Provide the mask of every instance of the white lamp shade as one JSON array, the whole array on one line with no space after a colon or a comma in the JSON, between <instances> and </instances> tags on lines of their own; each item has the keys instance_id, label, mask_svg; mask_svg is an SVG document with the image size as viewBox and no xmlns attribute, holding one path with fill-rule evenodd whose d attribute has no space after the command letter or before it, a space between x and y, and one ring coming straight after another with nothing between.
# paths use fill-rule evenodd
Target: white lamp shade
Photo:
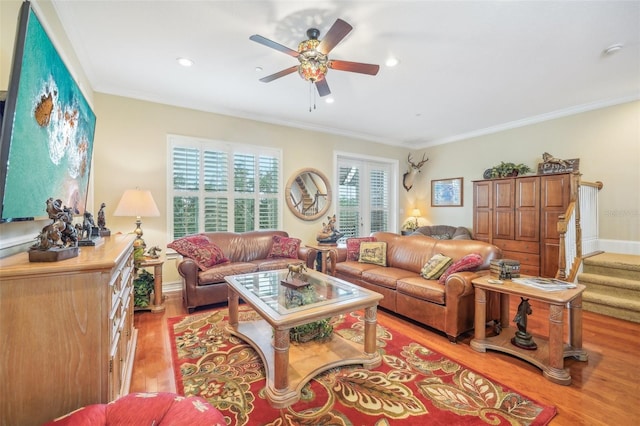
<instances>
[{"instance_id":1,"label":"white lamp shade","mask_svg":"<svg viewBox=\"0 0 640 426\"><path fill-rule=\"evenodd\" d=\"M412 216L416 217L420 217L421 216L421 212L420 210L416 208L417 209L413 209L412 214Z\"/></svg>"},{"instance_id":2,"label":"white lamp shade","mask_svg":"<svg viewBox=\"0 0 640 426\"><path fill-rule=\"evenodd\" d=\"M151 193L150 190L130 189L125 191L116 208L113 214L115 216L148 217L156 217L161 215Z\"/></svg>"}]
</instances>

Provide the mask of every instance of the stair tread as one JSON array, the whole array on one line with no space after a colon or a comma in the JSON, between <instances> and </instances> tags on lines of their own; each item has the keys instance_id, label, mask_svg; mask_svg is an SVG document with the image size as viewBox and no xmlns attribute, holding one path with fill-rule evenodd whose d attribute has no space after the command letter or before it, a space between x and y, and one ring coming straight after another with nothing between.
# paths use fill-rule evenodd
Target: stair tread
<instances>
[{"instance_id":1,"label":"stair tread","mask_svg":"<svg viewBox=\"0 0 640 426\"><path fill-rule=\"evenodd\" d=\"M583 301L601 305L616 307L622 307L629 310L640 311L640 300L629 299L627 298L601 294L602 293L594 293L586 291L583 294Z\"/></svg>"},{"instance_id":2,"label":"stair tread","mask_svg":"<svg viewBox=\"0 0 640 426\"><path fill-rule=\"evenodd\" d=\"M640 272L640 255L628 254L622 254L605 252L584 259L584 266L592 265L595 266L607 267L617 269L621 269Z\"/></svg>"},{"instance_id":3,"label":"stair tread","mask_svg":"<svg viewBox=\"0 0 640 426\"><path fill-rule=\"evenodd\" d=\"M578 283L591 283L621 288L632 289L638 290L640 293L640 281L634 280L632 279L616 277L590 273L582 273L578 275Z\"/></svg>"}]
</instances>

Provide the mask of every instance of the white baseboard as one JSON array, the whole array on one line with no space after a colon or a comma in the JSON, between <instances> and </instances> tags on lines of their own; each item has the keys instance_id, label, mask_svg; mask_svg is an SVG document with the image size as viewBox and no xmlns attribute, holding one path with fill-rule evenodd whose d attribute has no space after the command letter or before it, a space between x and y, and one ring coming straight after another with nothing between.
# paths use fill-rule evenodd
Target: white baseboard
<instances>
[{"instance_id":1,"label":"white baseboard","mask_svg":"<svg viewBox=\"0 0 640 426\"><path fill-rule=\"evenodd\" d=\"M599 239L597 245L599 250L606 252L614 253L627 254L640 255L640 241L616 240L611 240Z\"/></svg>"},{"instance_id":2,"label":"white baseboard","mask_svg":"<svg viewBox=\"0 0 640 426\"><path fill-rule=\"evenodd\" d=\"M163 293L176 292L182 292L183 286L182 282L180 281L174 281L172 282L163 282L162 289Z\"/></svg>"}]
</instances>

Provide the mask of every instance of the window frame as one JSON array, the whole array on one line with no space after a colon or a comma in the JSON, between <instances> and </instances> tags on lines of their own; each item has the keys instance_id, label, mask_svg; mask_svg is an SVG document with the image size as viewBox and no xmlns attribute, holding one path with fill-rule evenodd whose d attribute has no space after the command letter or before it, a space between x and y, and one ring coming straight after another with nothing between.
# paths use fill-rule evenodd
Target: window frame
<instances>
[{"instance_id":1,"label":"window frame","mask_svg":"<svg viewBox=\"0 0 640 426\"><path fill-rule=\"evenodd\" d=\"M267 228L260 228L260 199L267 198L276 200L277 211L276 218L276 229L282 229L283 219L283 151L279 148L255 145L170 134L167 137L167 177L166 181L167 195L167 234L170 242L175 239L174 228L174 195L188 195L184 192L174 190L173 161L174 163L173 151L175 147L199 150L200 154L199 185L197 191L187 191L192 196L197 196L199 201L198 220L198 229L197 233L204 232L205 221L204 206L204 199L212 194L206 192L204 186L204 171L202 159L204 151L215 151L227 153L229 164L228 171L228 190L220 195L228 198L228 209L227 226L228 232L234 232L234 205L237 200L254 199L254 220L253 229L258 230ZM251 155L256 159L254 167L255 187L252 193L236 193L234 186L234 155ZM276 159L278 168L276 182L277 190L273 192L260 192L259 172L260 156L272 157Z\"/></svg>"}]
</instances>

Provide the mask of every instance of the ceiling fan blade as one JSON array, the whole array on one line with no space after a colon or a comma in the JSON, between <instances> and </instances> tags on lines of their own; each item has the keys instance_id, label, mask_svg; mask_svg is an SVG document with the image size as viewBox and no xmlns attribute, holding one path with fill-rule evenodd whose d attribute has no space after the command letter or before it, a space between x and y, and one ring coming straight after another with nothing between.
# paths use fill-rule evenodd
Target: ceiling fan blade
<instances>
[{"instance_id":1,"label":"ceiling fan blade","mask_svg":"<svg viewBox=\"0 0 640 426\"><path fill-rule=\"evenodd\" d=\"M372 75L376 75L379 70L379 65L378 65L338 60L330 60L328 64L329 68L338 70L343 71L353 72Z\"/></svg>"},{"instance_id":2,"label":"ceiling fan blade","mask_svg":"<svg viewBox=\"0 0 640 426\"><path fill-rule=\"evenodd\" d=\"M297 71L298 67L299 66L292 66L292 67L285 69L271 75L261 78L259 81L267 83L279 78L295 72Z\"/></svg>"},{"instance_id":3,"label":"ceiling fan blade","mask_svg":"<svg viewBox=\"0 0 640 426\"><path fill-rule=\"evenodd\" d=\"M299 52L259 35L256 34L249 37L249 39L256 42L284 53L294 57L299 57Z\"/></svg>"},{"instance_id":4,"label":"ceiling fan blade","mask_svg":"<svg viewBox=\"0 0 640 426\"><path fill-rule=\"evenodd\" d=\"M321 41L317 48L318 51L326 55L354 28L351 25L341 19L337 19Z\"/></svg>"},{"instance_id":5,"label":"ceiling fan blade","mask_svg":"<svg viewBox=\"0 0 640 426\"><path fill-rule=\"evenodd\" d=\"M322 79L322 80L315 82L316 87L321 98L322 97L331 94L326 78Z\"/></svg>"}]
</instances>

